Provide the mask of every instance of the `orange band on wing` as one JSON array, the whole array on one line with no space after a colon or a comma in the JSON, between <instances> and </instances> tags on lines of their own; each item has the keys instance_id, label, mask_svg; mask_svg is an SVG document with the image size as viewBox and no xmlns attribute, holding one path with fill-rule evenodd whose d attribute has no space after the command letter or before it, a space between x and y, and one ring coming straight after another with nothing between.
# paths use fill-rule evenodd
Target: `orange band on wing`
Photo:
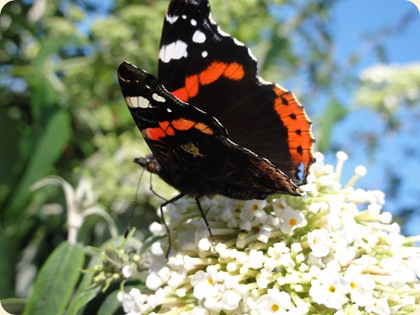
<instances>
[{"instance_id":1,"label":"orange band on wing","mask_svg":"<svg viewBox=\"0 0 420 315\"><path fill-rule=\"evenodd\" d=\"M172 125L175 129L180 130L188 130L192 128L194 128L201 132L205 134L211 135L214 134L213 130L209 128L206 124L202 123L198 123L194 121L185 119L184 118L180 118L173 121L172 120Z\"/></svg>"},{"instance_id":2,"label":"orange band on wing","mask_svg":"<svg viewBox=\"0 0 420 315\"><path fill-rule=\"evenodd\" d=\"M170 93L187 103L189 99L194 97L198 94L200 86L204 86L212 83L218 80L222 76L228 79L236 81L240 80L244 77L245 73L243 66L236 62L230 63L219 62L215 61L210 64L207 68L200 73L196 75L192 75L185 78L185 86Z\"/></svg>"},{"instance_id":3,"label":"orange band on wing","mask_svg":"<svg viewBox=\"0 0 420 315\"><path fill-rule=\"evenodd\" d=\"M169 121L162 121L164 122L159 122L159 125L161 130L162 130L165 135L174 136L175 134L175 132L172 125ZM159 128L155 128L155 129L159 129Z\"/></svg>"},{"instance_id":4,"label":"orange band on wing","mask_svg":"<svg viewBox=\"0 0 420 315\"><path fill-rule=\"evenodd\" d=\"M310 166L314 159L312 155L312 146L314 142L310 129L311 123L305 113L303 108L292 93L283 89L276 84L274 90L277 96L274 108L288 130L288 140L290 152L293 164L297 165L301 162L305 162L305 165Z\"/></svg>"},{"instance_id":5,"label":"orange band on wing","mask_svg":"<svg viewBox=\"0 0 420 315\"><path fill-rule=\"evenodd\" d=\"M189 130L193 128L205 134L209 135L213 135L214 131L210 127L205 124L201 122L197 122L182 118L171 121L165 121L159 122L159 127L154 127L148 128L142 131L144 137L154 141L160 141L160 139L169 136L175 136L177 130L184 131Z\"/></svg>"}]
</instances>

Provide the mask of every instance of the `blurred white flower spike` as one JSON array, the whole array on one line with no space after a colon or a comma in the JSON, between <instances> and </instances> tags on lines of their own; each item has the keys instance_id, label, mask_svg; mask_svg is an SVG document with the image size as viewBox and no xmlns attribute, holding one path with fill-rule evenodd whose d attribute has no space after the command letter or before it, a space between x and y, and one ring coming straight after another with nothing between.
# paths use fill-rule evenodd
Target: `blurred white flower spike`
<instances>
[{"instance_id":1,"label":"blurred white flower spike","mask_svg":"<svg viewBox=\"0 0 420 315\"><path fill-rule=\"evenodd\" d=\"M3 8L7 3L13 1L11 0L0 0L0 15Z\"/></svg>"},{"instance_id":2,"label":"blurred white flower spike","mask_svg":"<svg viewBox=\"0 0 420 315\"><path fill-rule=\"evenodd\" d=\"M419 15L420 13L420 0L406 0L410 2L411 2L416 6L419 11Z\"/></svg>"}]
</instances>

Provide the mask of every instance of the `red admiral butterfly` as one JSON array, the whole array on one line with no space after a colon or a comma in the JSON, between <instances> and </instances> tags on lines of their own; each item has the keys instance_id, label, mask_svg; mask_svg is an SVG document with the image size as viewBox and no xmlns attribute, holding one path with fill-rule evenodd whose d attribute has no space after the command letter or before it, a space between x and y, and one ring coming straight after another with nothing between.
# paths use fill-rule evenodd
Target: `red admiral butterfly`
<instances>
[{"instance_id":1,"label":"red admiral butterfly","mask_svg":"<svg viewBox=\"0 0 420 315\"><path fill-rule=\"evenodd\" d=\"M245 45L222 31L212 19L208 0L172 0L165 18L160 46L158 79L127 62L123 62L118 69L118 78L124 98L135 121L152 152L150 156L135 161L157 175L181 192L173 201L186 194L196 196L218 194L237 199L262 199L274 193L301 195L298 186L304 184L314 158L312 154L313 138L310 131L310 123L302 107L292 93L275 84L264 81L257 76L257 62Z\"/></svg>"}]
</instances>

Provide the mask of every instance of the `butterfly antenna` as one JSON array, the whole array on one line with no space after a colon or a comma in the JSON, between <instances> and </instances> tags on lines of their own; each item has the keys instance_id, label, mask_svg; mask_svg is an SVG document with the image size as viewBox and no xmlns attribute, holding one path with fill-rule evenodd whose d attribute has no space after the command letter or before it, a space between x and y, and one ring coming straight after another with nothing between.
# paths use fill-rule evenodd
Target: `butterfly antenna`
<instances>
[{"instance_id":1,"label":"butterfly antenna","mask_svg":"<svg viewBox=\"0 0 420 315\"><path fill-rule=\"evenodd\" d=\"M124 234L124 238L127 238L132 228L134 216L134 212L136 208L138 205L138 198L140 187L141 180L143 176L144 172L144 168L143 168L138 181L135 195L131 205L131 208L127 225L126 230Z\"/></svg>"}]
</instances>

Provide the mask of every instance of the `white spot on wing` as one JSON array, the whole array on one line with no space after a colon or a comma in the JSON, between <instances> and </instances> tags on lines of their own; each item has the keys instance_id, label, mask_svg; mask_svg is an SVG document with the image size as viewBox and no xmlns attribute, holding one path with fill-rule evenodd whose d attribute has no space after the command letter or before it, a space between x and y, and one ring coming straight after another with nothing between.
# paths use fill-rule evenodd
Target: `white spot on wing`
<instances>
[{"instance_id":1,"label":"white spot on wing","mask_svg":"<svg viewBox=\"0 0 420 315\"><path fill-rule=\"evenodd\" d=\"M125 101L128 107L133 108L148 108L150 103L147 99L140 96L138 97L127 97L126 96Z\"/></svg>"},{"instance_id":2,"label":"white spot on wing","mask_svg":"<svg viewBox=\"0 0 420 315\"><path fill-rule=\"evenodd\" d=\"M155 93L153 93L152 96L153 99L158 102L164 103L166 101L165 98L164 98L161 96Z\"/></svg>"},{"instance_id":3,"label":"white spot on wing","mask_svg":"<svg viewBox=\"0 0 420 315\"><path fill-rule=\"evenodd\" d=\"M204 43L206 39L206 35L202 32L198 30L197 29L194 33L192 38L193 42L198 43Z\"/></svg>"},{"instance_id":4,"label":"white spot on wing","mask_svg":"<svg viewBox=\"0 0 420 315\"><path fill-rule=\"evenodd\" d=\"M175 16L166 15L166 17L165 17L167 22L171 24L173 24L178 20L179 16L173 15Z\"/></svg>"},{"instance_id":5,"label":"white spot on wing","mask_svg":"<svg viewBox=\"0 0 420 315\"><path fill-rule=\"evenodd\" d=\"M186 14L182 15L182 19L184 19L184 20L188 17L185 15Z\"/></svg>"},{"instance_id":6,"label":"white spot on wing","mask_svg":"<svg viewBox=\"0 0 420 315\"><path fill-rule=\"evenodd\" d=\"M197 25L197 21L195 19L191 19L190 23L191 23L192 26L196 26Z\"/></svg>"},{"instance_id":7,"label":"white spot on wing","mask_svg":"<svg viewBox=\"0 0 420 315\"><path fill-rule=\"evenodd\" d=\"M205 58L208 56L208 52L207 51L203 51L201 54L202 57Z\"/></svg>"},{"instance_id":8,"label":"white spot on wing","mask_svg":"<svg viewBox=\"0 0 420 315\"><path fill-rule=\"evenodd\" d=\"M167 63L171 61L172 60L178 60L180 59L188 56L187 49L187 45L184 41L177 40L177 41L161 47L159 54L160 60L165 63Z\"/></svg>"}]
</instances>

